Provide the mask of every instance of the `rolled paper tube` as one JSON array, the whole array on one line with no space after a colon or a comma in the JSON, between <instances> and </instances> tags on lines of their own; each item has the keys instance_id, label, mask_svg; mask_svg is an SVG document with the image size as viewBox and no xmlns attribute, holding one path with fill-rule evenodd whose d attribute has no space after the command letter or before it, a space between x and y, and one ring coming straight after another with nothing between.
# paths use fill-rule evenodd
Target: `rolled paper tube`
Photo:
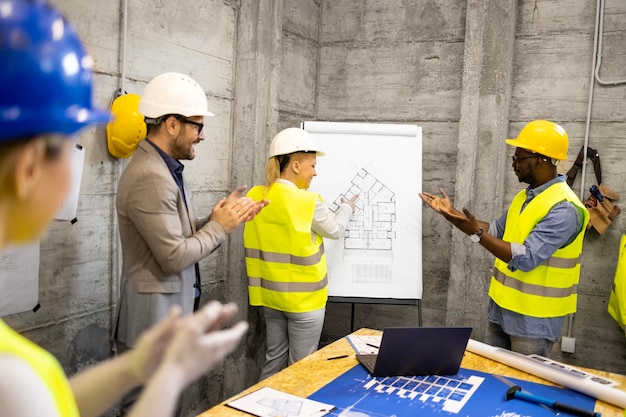
<instances>
[{"instance_id":1,"label":"rolled paper tube","mask_svg":"<svg viewBox=\"0 0 626 417\"><path fill-rule=\"evenodd\" d=\"M573 375L564 370L560 370L521 354L470 339L467 346L467 350L478 355L482 356L507 365L525 372L542 378L570 389L575 390L595 398L622 408L626 408L626 392L615 388L599 384L588 379Z\"/></svg>"}]
</instances>

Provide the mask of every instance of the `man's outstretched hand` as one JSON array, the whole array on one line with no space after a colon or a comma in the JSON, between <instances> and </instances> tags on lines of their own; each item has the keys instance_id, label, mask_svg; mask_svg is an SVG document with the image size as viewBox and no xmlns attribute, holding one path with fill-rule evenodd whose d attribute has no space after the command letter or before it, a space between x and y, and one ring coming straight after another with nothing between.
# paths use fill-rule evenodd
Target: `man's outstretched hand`
<instances>
[{"instance_id":1,"label":"man's outstretched hand","mask_svg":"<svg viewBox=\"0 0 626 417\"><path fill-rule=\"evenodd\" d=\"M453 204L446 193L440 187L440 191L443 197L440 197L430 193L419 193L419 197L427 204L436 211L444 216L449 221L454 224L457 222L462 222L467 220L467 216L462 212L454 208Z\"/></svg>"},{"instance_id":2,"label":"man's outstretched hand","mask_svg":"<svg viewBox=\"0 0 626 417\"><path fill-rule=\"evenodd\" d=\"M441 197L428 193L420 193L419 195L422 200L437 212L441 214L451 223L465 234L471 234L479 230L480 224L471 212L464 207L461 211L455 209L447 194L440 187Z\"/></svg>"}]
</instances>

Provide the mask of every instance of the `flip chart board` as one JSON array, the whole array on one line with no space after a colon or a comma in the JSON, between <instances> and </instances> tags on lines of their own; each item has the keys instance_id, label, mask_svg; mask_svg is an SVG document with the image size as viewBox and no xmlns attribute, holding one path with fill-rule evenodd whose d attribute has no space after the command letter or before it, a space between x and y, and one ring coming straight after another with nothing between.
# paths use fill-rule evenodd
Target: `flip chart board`
<instances>
[{"instance_id":1,"label":"flip chart board","mask_svg":"<svg viewBox=\"0 0 626 417\"><path fill-rule=\"evenodd\" d=\"M319 193L334 212L344 198L348 199L358 193L357 207L342 239L336 240L325 239L324 243L327 259L330 297L406 300L421 300L422 294L422 205L418 195L421 191L422 177L422 132L420 126L410 125L329 122L304 121L301 127L313 135L318 145L326 154L317 158L316 170L318 175L313 179L310 190Z\"/></svg>"}]
</instances>

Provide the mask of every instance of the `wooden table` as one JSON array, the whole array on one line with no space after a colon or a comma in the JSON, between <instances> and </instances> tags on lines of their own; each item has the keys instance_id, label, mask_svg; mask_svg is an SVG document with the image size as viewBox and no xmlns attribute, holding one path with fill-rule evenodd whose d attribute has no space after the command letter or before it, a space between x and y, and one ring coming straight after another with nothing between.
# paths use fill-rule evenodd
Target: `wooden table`
<instances>
[{"instance_id":1,"label":"wooden table","mask_svg":"<svg viewBox=\"0 0 626 417\"><path fill-rule=\"evenodd\" d=\"M358 363L356 359L354 350L344 337L338 340L290 366L279 373L260 382L231 398L202 413L197 417L246 416L250 415L226 406L227 402L265 386L267 386L302 397L307 397L350 369ZM466 351L461 364L463 368L501 375L549 385L556 385L551 382L498 362ZM624 410L597 399L595 411L602 413L602 417L624 417ZM626 376L600 371L581 368L582 370L622 383L617 388L626 390ZM359 329L352 334L361 336L382 335L381 331L369 329ZM347 358L332 360L326 358L348 354Z\"/></svg>"}]
</instances>

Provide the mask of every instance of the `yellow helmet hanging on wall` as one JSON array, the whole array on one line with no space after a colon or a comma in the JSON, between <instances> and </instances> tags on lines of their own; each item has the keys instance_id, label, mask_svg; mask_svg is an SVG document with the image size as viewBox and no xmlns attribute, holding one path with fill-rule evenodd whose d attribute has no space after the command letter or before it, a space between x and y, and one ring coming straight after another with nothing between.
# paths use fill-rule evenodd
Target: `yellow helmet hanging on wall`
<instances>
[{"instance_id":1,"label":"yellow helmet hanging on wall","mask_svg":"<svg viewBox=\"0 0 626 417\"><path fill-rule=\"evenodd\" d=\"M567 155L569 142L567 133L561 126L553 122L545 120L534 120L525 125L516 139L506 139L506 143L512 146L522 148L532 152L537 153L556 160L567 160Z\"/></svg>"},{"instance_id":2,"label":"yellow helmet hanging on wall","mask_svg":"<svg viewBox=\"0 0 626 417\"><path fill-rule=\"evenodd\" d=\"M135 94L126 94L116 98L113 102L111 110L115 118L106 126L107 136L107 142L109 153L116 158L128 158L134 153L140 141L144 139L146 135L146 126L143 115L138 111L140 96Z\"/></svg>"}]
</instances>

